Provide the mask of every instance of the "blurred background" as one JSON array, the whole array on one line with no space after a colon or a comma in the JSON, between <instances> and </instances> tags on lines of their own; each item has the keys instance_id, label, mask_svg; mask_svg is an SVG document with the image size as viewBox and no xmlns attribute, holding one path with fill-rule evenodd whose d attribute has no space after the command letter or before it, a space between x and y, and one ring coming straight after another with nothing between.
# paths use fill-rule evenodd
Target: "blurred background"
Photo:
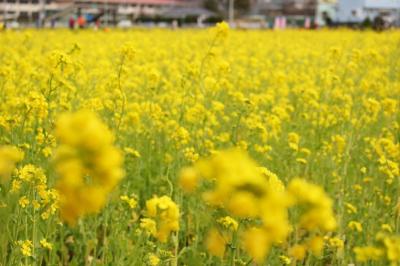
<instances>
[{"instance_id":1,"label":"blurred background","mask_svg":"<svg viewBox=\"0 0 400 266\"><path fill-rule=\"evenodd\" d=\"M333 27L346 26L356 28L373 28L379 30L400 26L400 0L0 0L0 19L2 27L13 28L31 27L50 28L68 27L72 29L85 28L116 27L120 28L143 27L168 27L172 28L185 27L206 27L222 20L229 21L231 27L244 28L268 28L272 29L301 28L315 29L321 27Z\"/></svg>"}]
</instances>

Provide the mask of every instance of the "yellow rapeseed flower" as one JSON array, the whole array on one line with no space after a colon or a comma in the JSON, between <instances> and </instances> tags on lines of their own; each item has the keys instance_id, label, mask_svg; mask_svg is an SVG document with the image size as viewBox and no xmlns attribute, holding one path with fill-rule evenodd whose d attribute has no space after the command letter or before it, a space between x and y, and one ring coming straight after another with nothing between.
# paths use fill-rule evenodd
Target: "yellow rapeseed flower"
<instances>
[{"instance_id":1,"label":"yellow rapeseed flower","mask_svg":"<svg viewBox=\"0 0 400 266\"><path fill-rule=\"evenodd\" d=\"M55 162L56 170L59 176L57 183L57 188L60 194L60 213L63 220L73 225L79 217L85 214L98 212L106 203L108 194L119 182L123 176L122 163L122 156L118 149L112 145L113 135L94 113L87 111L81 111L76 113L61 115L57 123L56 134L60 144L55 153ZM88 175L92 181L88 182L85 180Z\"/></svg>"},{"instance_id":2,"label":"yellow rapeseed flower","mask_svg":"<svg viewBox=\"0 0 400 266\"><path fill-rule=\"evenodd\" d=\"M26 240L24 241L18 241L18 243L20 247L21 253L25 256L29 257L33 255L32 254L33 244L31 240Z\"/></svg>"},{"instance_id":3,"label":"yellow rapeseed flower","mask_svg":"<svg viewBox=\"0 0 400 266\"><path fill-rule=\"evenodd\" d=\"M178 205L174 202L168 196L164 196L160 197L155 196L151 199L146 201L146 216L157 221L156 224L157 231L152 233L159 241L164 242L168 240L170 234L179 230L179 224L180 214Z\"/></svg>"},{"instance_id":4,"label":"yellow rapeseed flower","mask_svg":"<svg viewBox=\"0 0 400 266\"><path fill-rule=\"evenodd\" d=\"M40 245L44 248L50 250L52 250L53 246L52 244L48 242L44 237L41 241L40 239Z\"/></svg>"}]
</instances>

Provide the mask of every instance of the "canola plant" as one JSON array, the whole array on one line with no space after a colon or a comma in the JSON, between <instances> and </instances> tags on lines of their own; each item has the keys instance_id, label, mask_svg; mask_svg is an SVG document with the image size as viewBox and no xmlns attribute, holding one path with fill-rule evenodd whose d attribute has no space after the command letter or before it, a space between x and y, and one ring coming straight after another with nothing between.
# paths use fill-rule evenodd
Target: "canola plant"
<instances>
[{"instance_id":1,"label":"canola plant","mask_svg":"<svg viewBox=\"0 0 400 266\"><path fill-rule=\"evenodd\" d=\"M324 265L400 265L400 36L397 31L379 33L342 30L232 31L226 23L220 23L211 29L102 31L32 30L0 32L0 265Z\"/></svg>"}]
</instances>

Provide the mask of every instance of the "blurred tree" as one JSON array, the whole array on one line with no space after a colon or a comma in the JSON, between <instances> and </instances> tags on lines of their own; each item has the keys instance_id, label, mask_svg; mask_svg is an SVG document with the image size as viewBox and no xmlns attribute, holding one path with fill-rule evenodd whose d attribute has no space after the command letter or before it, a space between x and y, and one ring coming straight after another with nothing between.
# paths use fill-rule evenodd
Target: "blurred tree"
<instances>
[{"instance_id":1,"label":"blurred tree","mask_svg":"<svg viewBox=\"0 0 400 266\"><path fill-rule=\"evenodd\" d=\"M203 4L204 8L205 8L211 11L218 13L220 12L220 3L218 3L222 1L219 0L204 0Z\"/></svg>"},{"instance_id":2,"label":"blurred tree","mask_svg":"<svg viewBox=\"0 0 400 266\"><path fill-rule=\"evenodd\" d=\"M209 10L221 15L226 19L228 18L228 14L229 0L203 0L203 7ZM253 0L234 0L234 2L235 16L244 14L249 11L249 10L251 6L251 1Z\"/></svg>"},{"instance_id":3,"label":"blurred tree","mask_svg":"<svg viewBox=\"0 0 400 266\"><path fill-rule=\"evenodd\" d=\"M235 0L235 10L240 13L245 13L250 9L251 5L251 0Z\"/></svg>"}]
</instances>

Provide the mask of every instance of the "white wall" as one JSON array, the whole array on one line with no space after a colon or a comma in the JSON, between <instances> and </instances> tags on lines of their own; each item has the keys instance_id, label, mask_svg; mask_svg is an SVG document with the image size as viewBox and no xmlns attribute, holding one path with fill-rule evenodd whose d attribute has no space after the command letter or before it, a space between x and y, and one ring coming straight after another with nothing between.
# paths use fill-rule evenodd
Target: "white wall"
<instances>
[{"instance_id":1,"label":"white wall","mask_svg":"<svg viewBox=\"0 0 400 266\"><path fill-rule=\"evenodd\" d=\"M367 0L365 1L365 5L367 8L386 9L400 9L400 0Z\"/></svg>"},{"instance_id":2,"label":"white wall","mask_svg":"<svg viewBox=\"0 0 400 266\"><path fill-rule=\"evenodd\" d=\"M333 21L336 21L336 12L335 7L336 9L336 4L333 3L331 4L322 3L318 5L316 12L316 21L318 25L324 26L325 24L325 22L323 18L323 13L326 12L330 17Z\"/></svg>"},{"instance_id":3,"label":"white wall","mask_svg":"<svg viewBox=\"0 0 400 266\"><path fill-rule=\"evenodd\" d=\"M366 0L339 0L338 3L337 18L338 22L358 22L362 21L365 17L365 14L363 10L364 5ZM355 15L352 13L355 12Z\"/></svg>"},{"instance_id":4,"label":"white wall","mask_svg":"<svg viewBox=\"0 0 400 266\"><path fill-rule=\"evenodd\" d=\"M390 10L394 17L398 17L400 13L400 0L338 0L337 21L340 22L362 22L365 18L370 17L371 20L373 20L375 16L379 15L380 11L386 11ZM355 11L356 15L353 15L353 11Z\"/></svg>"}]
</instances>

